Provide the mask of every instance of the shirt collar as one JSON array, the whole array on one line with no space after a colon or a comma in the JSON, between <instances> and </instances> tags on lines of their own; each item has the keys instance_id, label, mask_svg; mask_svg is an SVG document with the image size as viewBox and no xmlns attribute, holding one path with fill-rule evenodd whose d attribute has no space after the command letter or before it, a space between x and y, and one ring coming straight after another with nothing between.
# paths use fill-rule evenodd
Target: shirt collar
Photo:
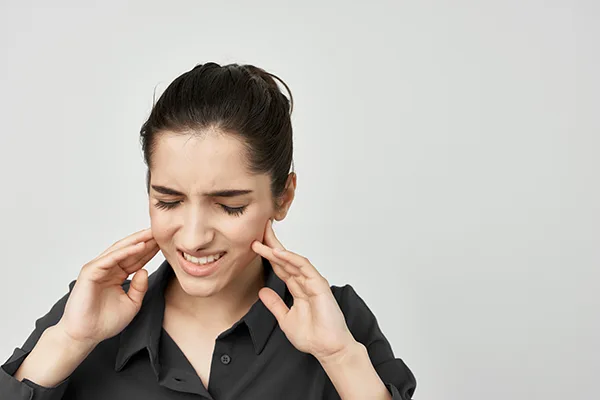
<instances>
[{"instance_id":1,"label":"shirt collar","mask_svg":"<svg viewBox=\"0 0 600 400\"><path fill-rule=\"evenodd\" d=\"M260 354L264 348L273 330L277 326L277 321L275 317L266 307L263 302L259 299L253 305L243 319L249 330L254 346L256 354ZM267 259L261 257L263 262L265 277L265 286L274 290L285 302L286 285L275 273L270 263Z\"/></svg>"},{"instance_id":2,"label":"shirt collar","mask_svg":"<svg viewBox=\"0 0 600 400\"><path fill-rule=\"evenodd\" d=\"M117 372L122 369L134 354L143 349L146 348L149 354L152 367L157 377L159 376L159 361L158 354L159 342L164 314L165 307L164 292L169 279L174 273L169 263L165 260L154 273L148 277L148 289L145 296L140 310L131 322L121 333L119 340L119 349L116 358L115 369ZM125 291L129 290L130 280L124 286Z\"/></svg>"},{"instance_id":3,"label":"shirt collar","mask_svg":"<svg viewBox=\"0 0 600 400\"><path fill-rule=\"evenodd\" d=\"M141 309L131 322L120 334L118 351L115 364L115 371L121 371L134 354L145 348L148 352L153 370L158 379L160 372L160 366L158 350L162 329L165 307L164 293L167 285L174 273L166 259L153 274L148 277L148 290L144 298ZM273 330L277 324L277 320L261 301L257 300L242 319L246 324L250 333L256 354L260 354L264 348ZM265 286L271 288L283 299L286 293L286 285L274 272L270 263L267 259L261 257L263 264L265 276ZM129 289L130 281L123 285L125 290Z\"/></svg>"}]
</instances>

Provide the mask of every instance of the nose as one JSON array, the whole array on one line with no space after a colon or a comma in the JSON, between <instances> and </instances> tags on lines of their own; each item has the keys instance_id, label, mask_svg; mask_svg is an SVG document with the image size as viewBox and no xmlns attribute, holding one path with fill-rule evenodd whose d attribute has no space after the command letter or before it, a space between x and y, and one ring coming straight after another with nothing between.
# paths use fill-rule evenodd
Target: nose
<instances>
[{"instance_id":1,"label":"nose","mask_svg":"<svg viewBox=\"0 0 600 400\"><path fill-rule=\"evenodd\" d=\"M191 252L201 251L210 246L214 239L214 230L210 223L207 214L195 207L195 209L186 214L181 225L179 243L181 247Z\"/></svg>"}]
</instances>

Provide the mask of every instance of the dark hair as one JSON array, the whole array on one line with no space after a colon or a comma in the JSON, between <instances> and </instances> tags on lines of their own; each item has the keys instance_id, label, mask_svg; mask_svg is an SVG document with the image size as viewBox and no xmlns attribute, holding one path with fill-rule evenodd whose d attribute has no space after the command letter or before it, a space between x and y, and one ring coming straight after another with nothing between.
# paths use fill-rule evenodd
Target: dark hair
<instances>
[{"instance_id":1,"label":"dark hair","mask_svg":"<svg viewBox=\"0 0 600 400\"><path fill-rule=\"evenodd\" d=\"M142 126L140 132L140 139L147 170L146 185L149 192L152 156L157 144L156 136L164 131L185 134L201 134L211 129L235 136L241 140L246 150L244 162L251 173L265 173L271 176L271 190L274 201L274 207L278 207L277 201L283 193L290 169L293 164L293 147L291 117L293 106L293 99L289 87L279 78L256 66L232 64L222 66L212 61L204 64L200 64L176 78L167 88L155 103L147 120ZM284 85L289 95L289 99L281 92L274 78Z\"/></svg>"}]
</instances>

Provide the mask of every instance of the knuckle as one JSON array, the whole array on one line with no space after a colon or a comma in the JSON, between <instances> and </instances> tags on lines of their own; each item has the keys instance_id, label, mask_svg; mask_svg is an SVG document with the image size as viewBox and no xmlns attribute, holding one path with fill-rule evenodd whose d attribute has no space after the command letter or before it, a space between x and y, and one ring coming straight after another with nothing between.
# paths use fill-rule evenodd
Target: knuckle
<instances>
[{"instance_id":1,"label":"knuckle","mask_svg":"<svg viewBox=\"0 0 600 400\"><path fill-rule=\"evenodd\" d=\"M93 280L94 276L94 271L92 267L90 266L86 266L81 270L77 280L80 281L86 281Z\"/></svg>"},{"instance_id":2,"label":"knuckle","mask_svg":"<svg viewBox=\"0 0 600 400\"><path fill-rule=\"evenodd\" d=\"M81 272L85 272L90 270L91 268L92 270L95 263L95 260L94 260L87 263L81 268Z\"/></svg>"}]
</instances>

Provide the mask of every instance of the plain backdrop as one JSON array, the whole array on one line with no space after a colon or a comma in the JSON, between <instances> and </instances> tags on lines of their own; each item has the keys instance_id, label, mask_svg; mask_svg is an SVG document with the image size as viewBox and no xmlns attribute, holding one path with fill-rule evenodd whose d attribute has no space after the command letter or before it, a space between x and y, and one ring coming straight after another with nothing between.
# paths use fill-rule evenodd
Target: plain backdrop
<instances>
[{"instance_id":1,"label":"plain backdrop","mask_svg":"<svg viewBox=\"0 0 600 400\"><path fill-rule=\"evenodd\" d=\"M407 362L419 381L415 399L472 400L600 398L600 264L600 157L600 78L600 3L594 0L414 1L227 1L2 1L0 11L0 223L0 287L0 354L4 362L34 329L34 321L65 293L81 267L115 241L149 225L144 165L139 144L139 129L150 110L155 89L158 96L175 77L202 62L253 63L283 78L294 94L295 167L298 174L298 194L287 219L275 227L285 246L307 257L333 285L351 283L375 313L397 356ZM153 272L163 259L160 252L147 268Z\"/></svg>"}]
</instances>

